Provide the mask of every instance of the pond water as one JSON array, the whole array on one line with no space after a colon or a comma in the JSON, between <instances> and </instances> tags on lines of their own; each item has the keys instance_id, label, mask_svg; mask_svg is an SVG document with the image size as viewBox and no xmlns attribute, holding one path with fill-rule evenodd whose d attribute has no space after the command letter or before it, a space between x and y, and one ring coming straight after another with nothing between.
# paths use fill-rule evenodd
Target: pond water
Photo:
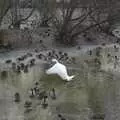
<instances>
[{"instance_id":1,"label":"pond water","mask_svg":"<svg viewBox=\"0 0 120 120\"><path fill-rule=\"evenodd\" d=\"M28 73L16 73L11 70L8 70L4 75L2 71L1 70L0 79L0 91L1 89L0 96L0 111L1 109L0 115L0 119L3 120L55 120L59 120L58 115L59 114L63 115L67 120L90 120L91 117L95 114L102 114L102 116L105 112L105 97L108 93L108 89L109 90L114 94L114 85L112 81L113 81L113 75L105 72L99 69L99 67L94 65L95 64L90 65L86 65L82 62L78 62L77 65L68 65L68 68L69 74L75 74L76 76L73 81L67 82L62 80L56 75L49 75L49 76L45 74L43 68L37 65L30 69ZM56 99L54 101L49 95L48 98L48 107L46 108L42 108L41 103L42 100L40 100L36 98L30 98L29 96L29 92L30 88L34 87L35 82L38 82L40 90L43 91L45 90L49 94L54 87L56 95ZM25 112L24 102L28 100L32 102L32 111L29 112ZM19 91L21 100L19 103L15 103L14 100L14 94ZM108 85L113 86L113 87L108 87L110 86Z\"/></svg>"}]
</instances>

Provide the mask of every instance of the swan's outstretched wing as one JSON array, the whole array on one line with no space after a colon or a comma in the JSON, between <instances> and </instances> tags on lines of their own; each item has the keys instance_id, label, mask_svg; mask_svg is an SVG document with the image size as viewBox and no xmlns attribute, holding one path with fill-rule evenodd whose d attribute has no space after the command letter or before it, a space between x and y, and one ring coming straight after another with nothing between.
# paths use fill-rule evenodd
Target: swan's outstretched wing
<instances>
[{"instance_id":1,"label":"swan's outstretched wing","mask_svg":"<svg viewBox=\"0 0 120 120\"><path fill-rule=\"evenodd\" d=\"M58 75L60 77L64 80L66 80L68 75L67 74L63 72L59 72Z\"/></svg>"},{"instance_id":2,"label":"swan's outstretched wing","mask_svg":"<svg viewBox=\"0 0 120 120\"><path fill-rule=\"evenodd\" d=\"M57 70L58 72L57 73L61 78L65 80L65 78L66 80L68 76L67 72L67 68L63 65L59 63L57 66L58 69Z\"/></svg>"},{"instance_id":3,"label":"swan's outstretched wing","mask_svg":"<svg viewBox=\"0 0 120 120\"><path fill-rule=\"evenodd\" d=\"M46 71L46 74L56 74L60 71L58 71L58 67L56 65L56 64L50 68Z\"/></svg>"},{"instance_id":4,"label":"swan's outstretched wing","mask_svg":"<svg viewBox=\"0 0 120 120\"><path fill-rule=\"evenodd\" d=\"M47 75L52 74L56 74L60 76L61 78L65 80L65 78L66 80L68 76L67 72L67 68L63 65L59 63L56 64L45 72L47 73L45 74L49 74Z\"/></svg>"}]
</instances>

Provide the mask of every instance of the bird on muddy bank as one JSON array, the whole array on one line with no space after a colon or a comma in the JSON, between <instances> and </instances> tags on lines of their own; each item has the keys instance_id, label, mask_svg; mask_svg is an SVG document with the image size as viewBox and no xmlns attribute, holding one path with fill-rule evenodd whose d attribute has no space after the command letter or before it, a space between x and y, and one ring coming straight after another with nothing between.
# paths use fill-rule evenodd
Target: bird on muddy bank
<instances>
[{"instance_id":1,"label":"bird on muddy bank","mask_svg":"<svg viewBox=\"0 0 120 120\"><path fill-rule=\"evenodd\" d=\"M62 78L64 80L71 81L75 76L74 75L70 76L68 75L66 66L58 62L58 60L54 59L52 59L52 61L54 64L52 67L47 70L46 69L46 74L51 75L52 74L56 74Z\"/></svg>"}]
</instances>

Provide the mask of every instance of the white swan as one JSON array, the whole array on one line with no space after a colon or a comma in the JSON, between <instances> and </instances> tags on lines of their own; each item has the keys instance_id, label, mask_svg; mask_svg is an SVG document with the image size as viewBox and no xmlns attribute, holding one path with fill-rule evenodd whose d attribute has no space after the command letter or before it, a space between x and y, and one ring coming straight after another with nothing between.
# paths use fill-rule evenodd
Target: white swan
<instances>
[{"instance_id":1,"label":"white swan","mask_svg":"<svg viewBox=\"0 0 120 120\"><path fill-rule=\"evenodd\" d=\"M67 70L66 66L65 66L57 61L56 59L52 59L52 62L56 62L55 63L52 67L47 70L46 69L46 74L50 75L51 74L56 74L62 78L64 80L70 81L71 80L75 77L74 75L70 76L67 74Z\"/></svg>"}]
</instances>

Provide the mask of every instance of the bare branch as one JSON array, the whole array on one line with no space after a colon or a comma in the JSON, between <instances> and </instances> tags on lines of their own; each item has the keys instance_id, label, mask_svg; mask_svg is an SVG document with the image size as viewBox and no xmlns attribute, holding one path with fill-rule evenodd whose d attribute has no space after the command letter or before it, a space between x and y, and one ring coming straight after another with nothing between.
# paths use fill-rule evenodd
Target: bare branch
<instances>
[{"instance_id":1,"label":"bare branch","mask_svg":"<svg viewBox=\"0 0 120 120\"><path fill-rule=\"evenodd\" d=\"M19 20L21 22L27 20L30 16L31 18L31 16L33 13L35 9L36 8L33 8L27 17Z\"/></svg>"},{"instance_id":2,"label":"bare branch","mask_svg":"<svg viewBox=\"0 0 120 120\"><path fill-rule=\"evenodd\" d=\"M29 3L33 2L31 1L33 0L28 0L30 1L27 0L25 1L24 2L24 3L22 7L25 8L28 4Z\"/></svg>"},{"instance_id":3,"label":"bare branch","mask_svg":"<svg viewBox=\"0 0 120 120\"><path fill-rule=\"evenodd\" d=\"M87 11L89 12L85 15L81 16L82 17L78 19L80 19L77 24L72 27L71 31L68 31L71 33L73 31L75 31L73 30L79 27L79 24L80 26L83 21L84 23L84 19L85 21L87 17L94 12L95 12L95 8L94 10Z\"/></svg>"},{"instance_id":4,"label":"bare branch","mask_svg":"<svg viewBox=\"0 0 120 120\"><path fill-rule=\"evenodd\" d=\"M5 15L6 15L10 8L11 7L9 3L7 7L6 8L5 0L1 10L0 19L0 25L2 21Z\"/></svg>"},{"instance_id":5,"label":"bare branch","mask_svg":"<svg viewBox=\"0 0 120 120\"><path fill-rule=\"evenodd\" d=\"M90 29L102 24L112 20L115 20L113 19L108 19L110 20L107 19L105 20L104 20L98 23L92 25L86 28L81 31L79 31L76 33L72 35L72 38L76 37L82 33L84 33L84 32L89 30Z\"/></svg>"}]
</instances>

